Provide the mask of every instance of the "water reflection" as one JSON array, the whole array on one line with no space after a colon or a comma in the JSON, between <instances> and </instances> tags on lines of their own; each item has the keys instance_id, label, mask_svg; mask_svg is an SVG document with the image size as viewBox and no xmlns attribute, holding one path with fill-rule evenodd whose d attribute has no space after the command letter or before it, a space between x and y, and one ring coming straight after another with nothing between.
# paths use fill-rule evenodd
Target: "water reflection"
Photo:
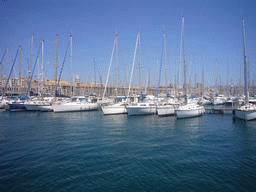
<instances>
[{"instance_id":1,"label":"water reflection","mask_svg":"<svg viewBox=\"0 0 256 192\"><path fill-rule=\"evenodd\" d=\"M102 116L102 121L104 122L104 126L109 127L117 127L124 126L126 124L128 117L128 115L126 114L120 114L118 115L108 115Z\"/></svg>"},{"instance_id":2,"label":"water reflection","mask_svg":"<svg viewBox=\"0 0 256 192\"><path fill-rule=\"evenodd\" d=\"M205 120L203 116L198 116L200 117L187 118L181 119L177 119L176 117L175 126L178 127L187 128L189 127L198 128L202 126L203 125L204 125Z\"/></svg>"}]
</instances>

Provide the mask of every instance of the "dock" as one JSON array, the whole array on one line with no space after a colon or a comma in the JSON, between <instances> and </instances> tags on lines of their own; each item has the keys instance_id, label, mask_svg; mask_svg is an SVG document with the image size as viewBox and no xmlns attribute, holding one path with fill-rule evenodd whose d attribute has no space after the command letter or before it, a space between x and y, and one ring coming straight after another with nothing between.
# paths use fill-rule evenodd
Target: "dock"
<instances>
[{"instance_id":1,"label":"dock","mask_svg":"<svg viewBox=\"0 0 256 192\"><path fill-rule=\"evenodd\" d=\"M229 114L231 115L235 113L235 109L231 108L205 108L205 113L212 114Z\"/></svg>"}]
</instances>

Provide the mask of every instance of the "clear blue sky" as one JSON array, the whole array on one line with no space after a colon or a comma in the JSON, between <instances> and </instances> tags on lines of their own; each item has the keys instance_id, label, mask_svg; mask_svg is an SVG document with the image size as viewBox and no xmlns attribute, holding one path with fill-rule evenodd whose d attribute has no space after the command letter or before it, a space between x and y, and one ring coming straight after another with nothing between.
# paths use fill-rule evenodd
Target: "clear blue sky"
<instances>
[{"instance_id":1,"label":"clear blue sky","mask_svg":"<svg viewBox=\"0 0 256 192\"><path fill-rule=\"evenodd\" d=\"M160 65L163 40L163 28L166 33L168 77L169 84L174 82L174 76L178 74L180 55L182 15L185 19L185 45L186 59L193 59L191 67L191 77L193 85L197 74L197 82L202 82L203 58L204 58L206 85L215 85L216 73L216 61L218 72L218 82L220 76L225 85L227 81L227 62L229 66L229 78L233 78L237 86L240 75L240 66L243 59L242 15L244 16L245 22L247 55L251 61L251 75L255 74L256 52L256 1L248 0L210 0L206 1L192 0L171 0L167 1L135 0L123 1L83 0L23 0L19 1L13 0L1 0L0 7L0 56L2 57L7 46L10 48L8 69L11 69L11 61L14 57L19 45L22 45L22 77L27 73L30 54L31 35L34 34L33 55L33 65L34 65L38 49L43 38L45 43L44 59L46 78L54 79L54 70L56 42L56 35L59 34L58 69L59 74L70 35L73 34L73 74L78 75L81 81L93 80L94 68L94 57L96 61L96 65L105 83L115 37L118 33L118 62L121 81L123 85L127 71L129 80L131 71L137 33L140 28L141 35L141 49L142 85L145 86L148 70L150 68L151 85L156 85L158 65ZM70 81L70 55L68 51L62 77L61 79ZM115 59L114 57L110 75L115 74ZM162 65L161 81L164 85L164 61ZM14 65L18 74L18 59ZM138 67L138 53L134 64ZM183 69L180 78L183 83ZM97 71L97 81L99 82L99 76ZM190 63L186 62L188 68ZM187 75L190 69L187 68ZM136 77L135 70L133 77ZM38 69L36 68L36 77Z\"/></svg>"}]
</instances>

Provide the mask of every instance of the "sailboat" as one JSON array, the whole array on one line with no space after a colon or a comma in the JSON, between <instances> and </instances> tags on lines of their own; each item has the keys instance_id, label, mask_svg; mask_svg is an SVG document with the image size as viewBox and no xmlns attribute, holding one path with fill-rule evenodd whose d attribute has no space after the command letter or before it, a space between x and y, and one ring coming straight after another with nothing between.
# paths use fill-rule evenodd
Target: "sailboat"
<instances>
[{"instance_id":1,"label":"sailboat","mask_svg":"<svg viewBox=\"0 0 256 192\"><path fill-rule=\"evenodd\" d=\"M23 102L20 98L16 98L16 99L8 101L6 101L4 102L4 106L3 106L5 109L6 110L16 111L21 110L26 110L26 108L24 106ZM21 47L20 45L18 51L17 49L16 55L14 61L12 65L12 67L7 80L6 83L6 85L4 91L2 95L2 99L0 100L3 100L3 97L5 94L8 83L13 70L14 66L18 53L19 52L21 52Z\"/></svg>"},{"instance_id":2,"label":"sailboat","mask_svg":"<svg viewBox=\"0 0 256 192\"><path fill-rule=\"evenodd\" d=\"M34 97L36 98L31 98L31 99L24 102L24 105L27 111L40 111L39 107L38 106L43 104L44 102L42 97ZM43 68L43 58L44 44L44 40L42 40L42 45L41 43L42 49L42 70ZM40 94L41 93L37 94L34 94L31 90L30 92L30 96L34 95L39 96ZM42 78L42 85L43 83L43 76ZM38 61L39 63L39 60Z\"/></svg>"},{"instance_id":3,"label":"sailboat","mask_svg":"<svg viewBox=\"0 0 256 192\"><path fill-rule=\"evenodd\" d=\"M243 31L244 55L244 77L245 81L244 81L245 99L245 104L240 107L238 107L235 111L235 117L240 118L238 119L249 120L255 120L256 118L256 106L248 102L248 79L247 74L248 76L247 65L246 50L245 33L244 19L242 16Z\"/></svg>"},{"instance_id":4,"label":"sailboat","mask_svg":"<svg viewBox=\"0 0 256 192\"><path fill-rule=\"evenodd\" d=\"M100 109L100 108L99 104L95 103L90 103L84 96L80 96L78 97L73 97L70 102L65 100L61 102L57 102L53 103L52 107L54 112L58 112L56 113L63 112L72 112L87 111L91 111Z\"/></svg>"},{"instance_id":5,"label":"sailboat","mask_svg":"<svg viewBox=\"0 0 256 192\"><path fill-rule=\"evenodd\" d=\"M103 112L104 115L110 115L121 114L125 114L127 113L126 106L129 104L125 101L127 101L127 99L124 101L115 103L108 105L102 105L101 108ZM105 100L105 94L108 81L110 71L115 47L117 52L117 48L118 36L116 35L112 52L109 68L107 77L104 91L103 96L103 100Z\"/></svg>"},{"instance_id":6,"label":"sailboat","mask_svg":"<svg viewBox=\"0 0 256 192\"><path fill-rule=\"evenodd\" d=\"M165 32L164 35L164 40L165 56L165 79L166 89L165 102L161 103L158 103L157 108L157 112L158 116L162 116L173 115L175 114L175 110L174 105L170 103L168 99L167 82L167 72L166 51L166 43ZM160 82L160 74L159 77L158 88L159 90Z\"/></svg>"},{"instance_id":7,"label":"sailboat","mask_svg":"<svg viewBox=\"0 0 256 192\"><path fill-rule=\"evenodd\" d=\"M87 111L97 110L100 108L99 104L95 103L88 102L88 100L84 97L74 97L69 101L65 100L62 102L55 102L52 104L52 108L54 112L70 112ZM71 46L70 51L70 61L72 65L72 36L71 34L70 38L64 59L65 62L65 59L69 45L69 42ZM61 76L59 76L55 92L55 96L57 97L59 95L57 90L59 83L59 81ZM63 68L64 62L63 63L61 73ZM72 87L71 89L71 96L72 94ZM72 84L72 79L71 82Z\"/></svg>"},{"instance_id":8,"label":"sailboat","mask_svg":"<svg viewBox=\"0 0 256 192\"><path fill-rule=\"evenodd\" d=\"M182 17L182 22L183 40L183 47L184 65L184 81L185 97L185 101L183 105L179 106L179 107L176 111L177 118L187 118L191 117L200 116L204 110L204 107L197 105L199 104L193 103L188 103L187 93L186 78L186 73L185 56L185 44L184 27L184 17Z\"/></svg>"},{"instance_id":9,"label":"sailboat","mask_svg":"<svg viewBox=\"0 0 256 192\"><path fill-rule=\"evenodd\" d=\"M140 100L143 102L137 102L129 103L128 107L127 105L126 107L128 115L148 115L155 114L156 112L156 104L154 100L154 96L147 96L141 93L140 94ZM133 64L131 74L129 86L128 97L129 97L131 85L135 59L136 56L137 46L139 42L139 49L140 47L140 32L139 30L137 37L136 43L134 56L133 60ZM140 79L140 89L141 87L141 77ZM140 58L139 60L139 67L140 65ZM139 55L140 57L140 54Z\"/></svg>"},{"instance_id":10,"label":"sailboat","mask_svg":"<svg viewBox=\"0 0 256 192\"><path fill-rule=\"evenodd\" d=\"M217 61L216 63L216 80L215 91L215 95L213 95L212 102L213 105L224 105L226 103L227 97L226 97L223 95L217 93L218 86L217 81Z\"/></svg>"}]
</instances>

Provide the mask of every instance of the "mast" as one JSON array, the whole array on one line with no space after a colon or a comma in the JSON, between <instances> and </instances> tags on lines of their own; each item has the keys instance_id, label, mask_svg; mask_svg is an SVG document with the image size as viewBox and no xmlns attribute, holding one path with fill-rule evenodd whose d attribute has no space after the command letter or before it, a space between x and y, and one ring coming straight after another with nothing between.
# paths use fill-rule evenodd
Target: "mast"
<instances>
[{"instance_id":1,"label":"mast","mask_svg":"<svg viewBox=\"0 0 256 192\"><path fill-rule=\"evenodd\" d=\"M150 68L148 68L148 88L150 88Z\"/></svg>"},{"instance_id":2,"label":"mast","mask_svg":"<svg viewBox=\"0 0 256 192\"><path fill-rule=\"evenodd\" d=\"M164 33L164 42L165 56L165 78L166 92L166 103L167 101L167 97L168 93L167 86L168 88L167 84L168 80L167 82L167 65L166 50L166 42L165 31Z\"/></svg>"},{"instance_id":3,"label":"mast","mask_svg":"<svg viewBox=\"0 0 256 192\"><path fill-rule=\"evenodd\" d=\"M191 61L190 59L189 72L189 77L188 82L189 80L188 85L189 86L188 89L189 94L191 94L191 87L192 83L191 76ZM196 80L195 81L196 83Z\"/></svg>"},{"instance_id":4,"label":"mast","mask_svg":"<svg viewBox=\"0 0 256 192\"><path fill-rule=\"evenodd\" d=\"M148 81L149 76L148 75L150 74L147 74L147 76L145 88L145 94L147 94Z\"/></svg>"},{"instance_id":5,"label":"mast","mask_svg":"<svg viewBox=\"0 0 256 192\"><path fill-rule=\"evenodd\" d=\"M178 88L180 85L180 73L181 69L182 55L182 45L183 41L182 43L183 37L183 32L184 28L183 30L183 25L182 23L181 33L181 37L180 52L180 58L178 72ZM182 22L184 22L184 18L182 16Z\"/></svg>"},{"instance_id":6,"label":"mast","mask_svg":"<svg viewBox=\"0 0 256 192\"><path fill-rule=\"evenodd\" d=\"M161 55L161 59L159 73L158 83L157 96L157 103L158 101L158 97L160 90L160 85L161 75L162 61L163 53L164 45L164 41L163 44Z\"/></svg>"},{"instance_id":7,"label":"mast","mask_svg":"<svg viewBox=\"0 0 256 192\"><path fill-rule=\"evenodd\" d=\"M56 55L55 68L55 86L57 89L57 66L58 52L58 33L56 36Z\"/></svg>"},{"instance_id":8,"label":"mast","mask_svg":"<svg viewBox=\"0 0 256 192\"><path fill-rule=\"evenodd\" d=\"M103 99L104 99L106 91L106 89L108 81L110 71L113 57L115 47L116 43L116 39L117 40L115 37L113 48L112 51L112 55L111 56L109 68L106 80L106 82L103 95Z\"/></svg>"},{"instance_id":9,"label":"mast","mask_svg":"<svg viewBox=\"0 0 256 192\"><path fill-rule=\"evenodd\" d=\"M32 71L32 63L33 49L33 39L34 37L32 33L31 38L31 49L30 62L30 70L29 68L30 73L30 77L31 77Z\"/></svg>"},{"instance_id":10,"label":"mast","mask_svg":"<svg viewBox=\"0 0 256 192\"><path fill-rule=\"evenodd\" d=\"M73 80L72 76L73 78L72 73L72 35L70 35L70 75L71 79L70 86L70 94L72 97L73 93Z\"/></svg>"},{"instance_id":11,"label":"mast","mask_svg":"<svg viewBox=\"0 0 256 192\"><path fill-rule=\"evenodd\" d=\"M124 94L127 95L128 79L128 75L127 64L125 67L125 74L124 87Z\"/></svg>"},{"instance_id":12,"label":"mast","mask_svg":"<svg viewBox=\"0 0 256 192\"><path fill-rule=\"evenodd\" d=\"M21 92L21 44L19 47L19 84L18 93L20 96Z\"/></svg>"},{"instance_id":13,"label":"mast","mask_svg":"<svg viewBox=\"0 0 256 192\"><path fill-rule=\"evenodd\" d=\"M215 83L216 89L215 94L216 96L218 84L217 83L217 60L216 62L216 83L215 81L216 85Z\"/></svg>"},{"instance_id":14,"label":"mast","mask_svg":"<svg viewBox=\"0 0 256 192\"><path fill-rule=\"evenodd\" d=\"M244 85L245 89L245 104L248 104L248 82L247 79L248 81L247 77L248 79L247 75L248 77L247 70L247 63L246 52L246 48L245 33L244 19L242 16L243 31L243 41L244 47L243 45L244 51L244 77L245 87Z\"/></svg>"},{"instance_id":15,"label":"mast","mask_svg":"<svg viewBox=\"0 0 256 192\"><path fill-rule=\"evenodd\" d=\"M42 88L42 93L44 93L43 89L44 87L43 88L44 80L44 40L42 40L42 62L41 66L42 72L42 86L41 90Z\"/></svg>"},{"instance_id":16,"label":"mast","mask_svg":"<svg viewBox=\"0 0 256 192\"><path fill-rule=\"evenodd\" d=\"M134 68L134 64L136 55L137 49L138 40L140 31L139 30L137 37L135 49L134 55L132 68L131 73L129 86L128 93L128 97L129 97L131 85L133 73Z\"/></svg>"},{"instance_id":17,"label":"mast","mask_svg":"<svg viewBox=\"0 0 256 192\"><path fill-rule=\"evenodd\" d=\"M139 81L140 91L140 95L141 93L141 59L140 46L140 29L139 31Z\"/></svg>"},{"instance_id":18,"label":"mast","mask_svg":"<svg viewBox=\"0 0 256 192\"><path fill-rule=\"evenodd\" d=\"M40 51L39 53L41 46L40 44L40 47L39 47L35 62L35 63L31 72L31 75L28 88L27 91L26 96L28 96L31 85L31 83L34 72L37 61L38 58L39 60L39 55Z\"/></svg>"},{"instance_id":19,"label":"mast","mask_svg":"<svg viewBox=\"0 0 256 192\"><path fill-rule=\"evenodd\" d=\"M4 54L0 62L1 68L1 92L2 94L3 80L3 74L2 71L3 73L2 69L3 71L3 66L2 62L6 53L6 49L4 53Z\"/></svg>"},{"instance_id":20,"label":"mast","mask_svg":"<svg viewBox=\"0 0 256 192\"><path fill-rule=\"evenodd\" d=\"M204 69L204 65L205 59L203 56L203 73L202 71L203 79L202 91L202 95L204 93L205 81Z\"/></svg>"},{"instance_id":21,"label":"mast","mask_svg":"<svg viewBox=\"0 0 256 192\"><path fill-rule=\"evenodd\" d=\"M0 63L1 65L1 92L2 94L3 81L2 71L3 67L2 66L2 62Z\"/></svg>"},{"instance_id":22,"label":"mast","mask_svg":"<svg viewBox=\"0 0 256 192\"><path fill-rule=\"evenodd\" d=\"M9 47L7 47L6 61L6 77L7 79L8 69L8 59Z\"/></svg>"},{"instance_id":23,"label":"mast","mask_svg":"<svg viewBox=\"0 0 256 192\"><path fill-rule=\"evenodd\" d=\"M242 92L242 81L241 83L242 79L242 71L241 66L242 68L242 63L240 63L240 72L239 85L239 94L243 93Z\"/></svg>"},{"instance_id":24,"label":"mast","mask_svg":"<svg viewBox=\"0 0 256 192\"><path fill-rule=\"evenodd\" d=\"M198 94L196 93L198 89L196 89L197 87L197 74L195 72L195 85L194 94Z\"/></svg>"},{"instance_id":25,"label":"mast","mask_svg":"<svg viewBox=\"0 0 256 192\"><path fill-rule=\"evenodd\" d=\"M116 97L118 94L118 89L119 85L118 84L118 35L116 35Z\"/></svg>"},{"instance_id":26,"label":"mast","mask_svg":"<svg viewBox=\"0 0 256 192\"><path fill-rule=\"evenodd\" d=\"M228 60L228 56L227 59L227 90L225 91L229 92L227 91L230 86L229 85L229 69Z\"/></svg>"},{"instance_id":27,"label":"mast","mask_svg":"<svg viewBox=\"0 0 256 192\"><path fill-rule=\"evenodd\" d=\"M175 80L174 89L174 94L176 98L176 86L177 88L176 80L176 76L175 74L175 78L174 82Z\"/></svg>"},{"instance_id":28,"label":"mast","mask_svg":"<svg viewBox=\"0 0 256 192\"><path fill-rule=\"evenodd\" d=\"M248 100L249 98L249 94L251 85L251 81L250 68L250 61L249 56L246 63L247 63L247 86Z\"/></svg>"},{"instance_id":29,"label":"mast","mask_svg":"<svg viewBox=\"0 0 256 192\"><path fill-rule=\"evenodd\" d=\"M184 26L184 17L182 17L182 30L183 34L182 32L183 36L183 50L184 64L184 86L185 92L184 90L185 94L185 104L187 104L187 94L186 79L186 66L185 61L186 63L185 58L185 41Z\"/></svg>"},{"instance_id":30,"label":"mast","mask_svg":"<svg viewBox=\"0 0 256 192\"><path fill-rule=\"evenodd\" d=\"M147 85L146 86L146 90L145 94L147 94L147 90L150 86L150 69L148 67L148 74L146 83Z\"/></svg>"},{"instance_id":31,"label":"mast","mask_svg":"<svg viewBox=\"0 0 256 192\"><path fill-rule=\"evenodd\" d=\"M94 59L94 86L95 84L94 88L96 94L96 66L95 57Z\"/></svg>"},{"instance_id":32,"label":"mast","mask_svg":"<svg viewBox=\"0 0 256 192\"><path fill-rule=\"evenodd\" d=\"M40 69L40 60L39 55L37 59L38 61L38 85L37 83L38 87L38 94L40 94L39 91L40 87L39 89L40 85L39 81L39 77L40 73L39 75Z\"/></svg>"},{"instance_id":33,"label":"mast","mask_svg":"<svg viewBox=\"0 0 256 192\"><path fill-rule=\"evenodd\" d=\"M8 83L13 70L14 65L18 54L19 48L16 53L16 55L11 68L8 78L7 77L6 83L3 94L2 95L1 102L3 99L3 97L5 94Z\"/></svg>"}]
</instances>

